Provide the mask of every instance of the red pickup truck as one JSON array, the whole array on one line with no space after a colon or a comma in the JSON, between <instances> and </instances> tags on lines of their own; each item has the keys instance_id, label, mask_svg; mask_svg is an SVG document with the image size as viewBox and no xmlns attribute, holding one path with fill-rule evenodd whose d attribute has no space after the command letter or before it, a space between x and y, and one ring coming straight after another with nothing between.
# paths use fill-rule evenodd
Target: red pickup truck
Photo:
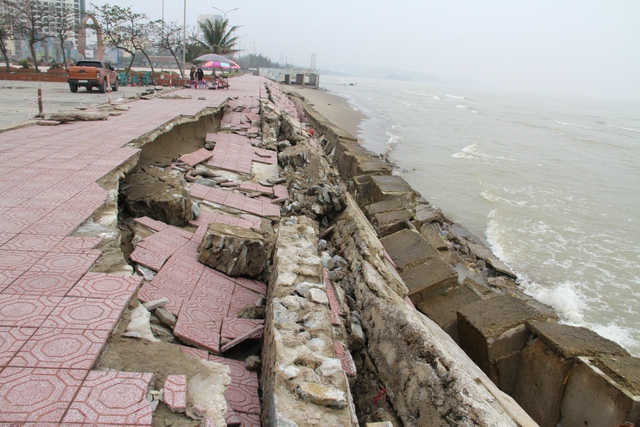
<instances>
[{"instance_id":1,"label":"red pickup truck","mask_svg":"<svg viewBox=\"0 0 640 427\"><path fill-rule=\"evenodd\" d=\"M101 93L106 92L110 84L112 91L117 91L119 87L119 79L118 74L114 69L110 63L104 61L94 60L80 60L73 66L69 67L68 72L68 83L71 92L76 93L79 87L85 87L89 92L96 86Z\"/></svg>"}]
</instances>

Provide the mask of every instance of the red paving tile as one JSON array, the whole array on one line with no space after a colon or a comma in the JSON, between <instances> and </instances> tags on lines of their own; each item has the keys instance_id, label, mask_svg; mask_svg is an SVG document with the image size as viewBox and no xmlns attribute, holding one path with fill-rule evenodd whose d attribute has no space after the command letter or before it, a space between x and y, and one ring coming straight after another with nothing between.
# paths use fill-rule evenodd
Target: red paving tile
<instances>
[{"instance_id":1,"label":"red paving tile","mask_svg":"<svg viewBox=\"0 0 640 427\"><path fill-rule=\"evenodd\" d=\"M47 317L55 308L62 299L58 297L34 296L5 294L0 294L0 326L40 327Z\"/></svg>"},{"instance_id":2,"label":"red paving tile","mask_svg":"<svg viewBox=\"0 0 640 427\"><path fill-rule=\"evenodd\" d=\"M68 297L65 297L46 319L42 326L48 328L65 328L74 329L105 330L111 332L115 327L127 303L125 299Z\"/></svg>"},{"instance_id":3,"label":"red paving tile","mask_svg":"<svg viewBox=\"0 0 640 427\"><path fill-rule=\"evenodd\" d=\"M87 374L87 370L46 369L7 367L0 374L0 422L12 423L29 422L36 422L38 426L48 422L56 423L61 421L66 411L81 385L83 380Z\"/></svg>"},{"instance_id":4,"label":"red paving tile","mask_svg":"<svg viewBox=\"0 0 640 427\"><path fill-rule=\"evenodd\" d=\"M229 297L231 301L227 315L231 317L236 317L239 312L246 306L249 305L253 306L257 300L260 296L259 294L242 286L236 285L233 290L233 297L229 292Z\"/></svg>"},{"instance_id":5,"label":"red paving tile","mask_svg":"<svg viewBox=\"0 0 640 427\"><path fill-rule=\"evenodd\" d=\"M255 414L260 415L260 404L258 394L258 380L256 372L248 371L243 362L210 355L208 360L227 365L230 367L231 384L225 393L225 397L230 407L238 413Z\"/></svg>"},{"instance_id":6,"label":"red paving tile","mask_svg":"<svg viewBox=\"0 0 640 427\"><path fill-rule=\"evenodd\" d=\"M129 300L140 284L142 280L142 276L126 276L102 273L86 273L83 277L69 292L66 296L96 298L101 299L103 298L121 299Z\"/></svg>"},{"instance_id":7,"label":"red paving tile","mask_svg":"<svg viewBox=\"0 0 640 427\"><path fill-rule=\"evenodd\" d=\"M182 412L186 409L187 389L187 380L186 375L168 375L164 384L164 401L171 411L176 412Z\"/></svg>"},{"instance_id":8,"label":"red paving tile","mask_svg":"<svg viewBox=\"0 0 640 427\"><path fill-rule=\"evenodd\" d=\"M46 254L46 252L34 251L8 250L4 250L0 249L0 270L16 270L24 272L34 265L34 264Z\"/></svg>"},{"instance_id":9,"label":"red paving tile","mask_svg":"<svg viewBox=\"0 0 640 427\"><path fill-rule=\"evenodd\" d=\"M30 271L26 272L16 279L1 292L5 294L30 295L37 296L44 296L63 297L74 287L78 279L66 277L64 273L58 272L49 273L34 271ZM77 273L79 277L83 273Z\"/></svg>"},{"instance_id":10,"label":"red paving tile","mask_svg":"<svg viewBox=\"0 0 640 427\"><path fill-rule=\"evenodd\" d=\"M282 185L277 185L273 187L274 191L274 194L276 198L281 199L281 198L288 199L289 197L288 191L286 186Z\"/></svg>"},{"instance_id":11,"label":"red paving tile","mask_svg":"<svg viewBox=\"0 0 640 427\"><path fill-rule=\"evenodd\" d=\"M64 237L63 235L37 234L32 234L27 231L17 235L8 242L3 244L0 248L7 250L29 251L33 250L44 251L48 251L54 248Z\"/></svg>"},{"instance_id":12,"label":"red paving tile","mask_svg":"<svg viewBox=\"0 0 640 427\"><path fill-rule=\"evenodd\" d=\"M201 149L186 155L180 156L180 160L184 162L190 166L194 166L197 164L209 159L213 156L213 152L203 148Z\"/></svg>"},{"instance_id":13,"label":"red paving tile","mask_svg":"<svg viewBox=\"0 0 640 427\"><path fill-rule=\"evenodd\" d=\"M206 197L211 187L209 187L199 184L195 183L197 184L194 184L190 187L189 192L190 196L193 197L202 199Z\"/></svg>"},{"instance_id":14,"label":"red paving tile","mask_svg":"<svg viewBox=\"0 0 640 427\"><path fill-rule=\"evenodd\" d=\"M204 349L214 353L219 353L220 341L221 318L216 319L215 314L194 300L190 300L183 303L174 331L175 336L185 343L192 345L198 348Z\"/></svg>"},{"instance_id":15,"label":"red paving tile","mask_svg":"<svg viewBox=\"0 0 640 427\"><path fill-rule=\"evenodd\" d=\"M30 339L15 355L8 364L12 366L21 367L79 369L89 370L99 355L109 335L109 331L47 328L40 327Z\"/></svg>"},{"instance_id":16,"label":"red paving tile","mask_svg":"<svg viewBox=\"0 0 640 427\"><path fill-rule=\"evenodd\" d=\"M137 426L150 426L152 422L152 409L150 404L146 399L147 390L155 377L152 373L90 371L72 403L63 421L68 423L99 424Z\"/></svg>"},{"instance_id":17,"label":"red paving tile","mask_svg":"<svg viewBox=\"0 0 640 427\"><path fill-rule=\"evenodd\" d=\"M149 284L144 284L139 291L138 295L138 299L143 302L148 302L168 297L169 301L164 307L171 312L174 316L178 316L183 302L187 300L189 296L184 296L178 295L169 289L155 287Z\"/></svg>"},{"instance_id":18,"label":"red paving tile","mask_svg":"<svg viewBox=\"0 0 640 427\"><path fill-rule=\"evenodd\" d=\"M92 250L102 242L102 238L76 237L65 237L62 241L52 249L52 252L71 252L75 253L80 252L86 252Z\"/></svg>"},{"instance_id":19,"label":"red paving tile","mask_svg":"<svg viewBox=\"0 0 640 427\"><path fill-rule=\"evenodd\" d=\"M254 291L260 294L266 295L267 288L265 283L257 280L250 279L242 277L234 277L233 280L235 283L241 286Z\"/></svg>"},{"instance_id":20,"label":"red paving tile","mask_svg":"<svg viewBox=\"0 0 640 427\"><path fill-rule=\"evenodd\" d=\"M144 217L134 219L135 222L145 226L155 231L160 231L170 226L168 225L163 222L155 220L146 216Z\"/></svg>"},{"instance_id":21,"label":"red paving tile","mask_svg":"<svg viewBox=\"0 0 640 427\"><path fill-rule=\"evenodd\" d=\"M236 416L239 418L242 423L242 427L261 427L261 419L259 414L236 412Z\"/></svg>"},{"instance_id":22,"label":"red paving tile","mask_svg":"<svg viewBox=\"0 0 640 427\"><path fill-rule=\"evenodd\" d=\"M7 366L12 357L14 356L33 334L37 328L10 327L6 327L0 326L0 371L3 366Z\"/></svg>"},{"instance_id":23,"label":"red paving tile","mask_svg":"<svg viewBox=\"0 0 640 427\"><path fill-rule=\"evenodd\" d=\"M245 319L229 317L225 317L222 322L221 334L222 342L223 344L248 333L255 329L257 327L264 324L264 320L252 319ZM258 331L249 338L258 339L262 338L262 331Z\"/></svg>"},{"instance_id":24,"label":"red paving tile","mask_svg":"<svg viewBox=\"0 0 640 427\"><path fill-rule=\"evenodd\" d=\"M135 262L143 266L151 269L155 271L159 271L165 263L169 256L164 256L161 254L152 250L148 250L141 247L137 246L130 256L131 261Z\"/></svg>"},{"instance_id":25,"label":"red paving tile","mask_svg":"<svg viewBox=\"0 0 640 427\"><path fill-rule=\"evenodd\" d=\"M352 377L357 374L356 370L350 355L347 354L348 350L345 347L342 342L338 341L334 341L334 348L336 352L337 357L339 358L341 362L342 368L346 375Z\"/></svg>"}]
</instances>

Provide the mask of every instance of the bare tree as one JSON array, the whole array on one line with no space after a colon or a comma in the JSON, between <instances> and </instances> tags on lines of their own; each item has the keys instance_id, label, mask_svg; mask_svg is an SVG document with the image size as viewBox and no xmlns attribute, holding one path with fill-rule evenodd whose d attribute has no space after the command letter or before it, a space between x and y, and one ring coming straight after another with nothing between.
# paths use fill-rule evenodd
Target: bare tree
<instances>
[{"instance_id":1,"label":"bare tree","mask_svg":"<svg viewBox=\"0 0 640 427\"><path fill-rule=\"evenodd\" d=\"M7 41L14 39L15 15L8 5L6 0L0 0L0 51L5 59L6 71L10 72L10 65L8 52Z\"/></svg>"},{"instance_id":2,"label":"bare tree","mask_svg":"<svg viewBox=\"0 0 640 427\"><path fill-rule=\"evenodd\" d=\"M65 42L70 36L77 33L79 25L78 20L79 9L62 2L60 6L55 6L53 9L53 20L51 27L52 32L56 37L60 45L62 52L63 62L65 69L68 69L65 48L64 49Z\"/></svg>"},{"instance_id":3,"label":"bare tree","mask_svg":"<svg viewBox=\"0 0 640 427\"><path fill-rule=\"evenodd\" d=\"M162 21L160 21L153 23L153 32L160 35L158 36L156 46L162 51L168 51L173 57L180 71L182 78L185 77L183 65L182 67L177 55L181 52L184 40L183 35L183 28L176 21L166 24Z\"/></svg>"},{"instance_id":4,"label":"bare tree","mask_svg":"<svg viewBox=\"0 0 640 427\"><path fill-rule=\"evenodd\" d=\"M94 15L101 25L104 39L106 44L123 50L131 55L131 61L127 69L128 74L133 64L137 52L141 51L149 61L153 71L153 65L144 48L147 42L148 30L148 17L144 14L136 13L131 10L131 7L124 8L116 5L105 4L101 6L92 5L94 8Z\"/></svg>"},{"instance_id":5,"label":"bare tree","mask_svg":"<svg viewBox=\"0 0 640 427\"><path fill-rule=\"evenodd\" d=\"M23 38L28 42L32 59L34 63L35 72L39 72L35 48L36 44L43 41L50 36L50 27L53 17L53 13L51 5L47 2L43 2L39 0L4 0L5 4L16 11L16 18L14 29L14 36Z\"/></svg>"}]
</instances>

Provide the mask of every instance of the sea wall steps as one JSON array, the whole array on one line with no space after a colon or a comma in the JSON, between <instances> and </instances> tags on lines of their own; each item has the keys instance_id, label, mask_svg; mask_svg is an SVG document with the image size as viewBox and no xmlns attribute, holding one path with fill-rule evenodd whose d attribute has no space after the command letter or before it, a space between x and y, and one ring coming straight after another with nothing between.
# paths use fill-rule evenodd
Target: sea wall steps
<instances>
[{"instance_id":1,"label":"sea wall steps","mask_svg":"<svg viewBox=\"0 0 640 427\"><path fill-rule=\"evenodd\" d=\"M630 422L638 425L640 396L637 379L640 374L640 361L612 342L583 328L560 324L553 310L524 294L515 281L516 275L486 247L480 239L450 219L411 189L401 176L391 176L393 168L384 158L366 150L351 137L341 137L344 132L325 120L314 108L305 105L304 99L297 94L305 108L309 122L352 194L406 285L409 297L418 310L442 328L452 339L443 345L453 352L452 347L461 348L504 393L511 395L536 422L543 426L614 425ZM388 318L378 326L370 315L364 324L370 341L383 325L388 325ZM402 343L394 341L394 346L387 346L377 354L381 359L389 356L385 353L402 347ZM376 297L361 306L368 314L375 310L368 307L382 304ZM393 309L385 304L383 311L387 315Z\"/></svg>"}]
</instances>

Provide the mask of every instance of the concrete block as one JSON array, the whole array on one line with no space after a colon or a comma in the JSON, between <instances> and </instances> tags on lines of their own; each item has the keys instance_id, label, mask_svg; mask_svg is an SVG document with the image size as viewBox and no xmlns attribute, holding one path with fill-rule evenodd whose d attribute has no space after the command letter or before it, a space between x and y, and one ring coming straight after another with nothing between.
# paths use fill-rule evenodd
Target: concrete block
<instances>
[{"instance_id":1,"label":"concrete block","mask_svg":"<svg viewBox=\"0 0 640 427\"><path fill-rule=\"evenodd\" d=\"M405 209L395 211L378 213L373 216L372 224L378 233L379 236L384 237L407 228L406 221L410 220L412 216L411 212Z\"/></svg>"},{"instance_id":2,"label":"concrete block","mask_svg":"<svg viewBox=\"0 0 640 427\"><path fill-rule=\"evenodd\" d=\"M398 271L403 272L424 262L431 258L439 257L438 251L423 238L420 234L410 230L403 230L380 239L380 241L390 256L397 267Z\"/></svg>"},{"instance_id":3,"label":"concrete block","mask_svg":"<svg viewBox=\"0 0 640 427\"><path fill-rule=\"evenodd\" d=\"M458 283L458 273L440 258L430 258L427 261L399 274L410 292L407 294L415 306L425 299L430 298L439 294L454 286Z\"/></svg>"},{"instance_id":4,"label":"concrete block","mask_svg":"<svg viewBox=\"0 0 640 427\"><path fill-rule=\"evenodd\" d=\"M445 241L430 224L425 224L420 227L420 233L427 241L429 243L439 250L444 250L448 249L448 245Z\"/></svg>"},{"instance_id":5,"label":"concrete block","mask_svg":"<svg viewBox=\"0 0 640 427\"><path fill-rule=\"evenodd\" d=\"M372 216L376 214L395 211L410 208L400 199L391 199L369 204L365 208L367 216Z\"/></svg>"},{"instance_id":6,"label":"concrete block","mask_svg":"<svg viewBox=\"0 0 640 427\"><path fill-rule=\"evenodd\" d=\"M482 300L464 307L458 311L458 324L461 347L478 365L496 385L512 383L515 373L515 369L508 369L502 364L502 375L511 375L511 378L500 378L499 372L496 366L496 360L520 351L526 345L530 332L524 323L529 320L546 320L546 316L535 309L519 298L509 295L505 295Z\"/></svg>"},{"instance_id":7,"label":"concrete block","mask_svg":"<svg viewBox=\"0 0 640 427\"><path fill-rule=\"evenodd\" d=\"M371 195L374 202L396 198L400 198L411 204L415 204L416 197L416 193L404 179L398 176L378 175L380 176L372 176L371 185Z\"/></svg>"},{"instance_id":8,"label":"concrete block","mask_svg":"<svg viewBox=\"0 0 640 427\"><path fill-rule=\"evenodd\" d=\"M560 426L613 426L629 422L640 425L640 391L631 384L625 384L615 380L596 366L600 360L592 361L585 357L579 357L575 361L568 380L560 412ZM606 358L603 368L612 368L623 376L616 375L625 382L629 383L628 379L637 380L640 374L640 359L620 356Z\"/></svg>"},{"instance_id":9,"label":"concrete block","mask_svg":"<svg viewBox=\"0 0 640 427\"><path fill-rule=\"evenodd\" d=\"M457 319L457 311L469 304L479 301L481 298L471 289L463 284L454 287L442 293L426 299L422 301L416 306L418 310L426 315L441 327L459 344L459 337Z\"/></svg>"},{"instance_id":10,"label":"concrete block","mask_svg":"<svg viewBox=\"0 0 640 427\"><path fill-rule=\"evenodd\" d=\"M522 351L518 364L512 396L533 419L543 427L555 427L560 419L560 410L567 383L573 368L575 358L583 355L588 356L595 356L599 354L610 354L622 356L628 356L627 352L618 345L585 328L575 327L545 322L532 322L527 323L528 328L536 338Z\"/></svg>"}]
</instances>

